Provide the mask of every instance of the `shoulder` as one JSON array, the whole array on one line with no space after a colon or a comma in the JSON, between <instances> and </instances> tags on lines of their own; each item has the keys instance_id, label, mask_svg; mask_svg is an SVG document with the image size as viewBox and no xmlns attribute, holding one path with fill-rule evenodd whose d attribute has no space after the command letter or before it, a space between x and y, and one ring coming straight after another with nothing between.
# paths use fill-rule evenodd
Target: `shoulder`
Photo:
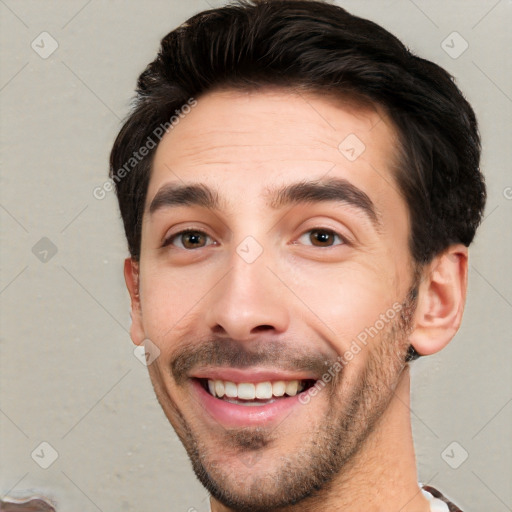
<instances>
[{"instance_id":1,"label":"shoulder","mask_svg":"<svg viewBox=\"0 0 512 512\"><path fill-rule=\"evenodd\" d=\"M436 489L430 486L423 485L425 486L421 486L423 493L427 498L433 502L433 506L435 501L436 503L437 501L436 508L433 508L432 512L461 512L463 511L460 508L451 502L445 497ZM443 511L443 505L445 505Z\"/></svg>"}]
</instances>

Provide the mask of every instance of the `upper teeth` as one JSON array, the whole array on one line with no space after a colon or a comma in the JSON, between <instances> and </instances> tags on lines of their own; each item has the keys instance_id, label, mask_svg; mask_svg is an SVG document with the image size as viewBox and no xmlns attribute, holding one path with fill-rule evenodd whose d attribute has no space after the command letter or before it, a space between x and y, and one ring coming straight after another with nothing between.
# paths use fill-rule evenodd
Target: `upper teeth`
<instances>
[{"instance_id":1,"label":"upper teeth","mask_svg":"<svg viewBox=\"0 0 512 512\"><path fill-rule=\"evenodd\" d=\"M283 381L250 383L244 382L238 384L230 381L214 380L208 379L208 389L213 396L220 397L237 398L246 400L263 399L271 399L272 396L279 397L285 395L294 396L304 388L302 381L297 380Z\"/></svg>"}]
</instances>

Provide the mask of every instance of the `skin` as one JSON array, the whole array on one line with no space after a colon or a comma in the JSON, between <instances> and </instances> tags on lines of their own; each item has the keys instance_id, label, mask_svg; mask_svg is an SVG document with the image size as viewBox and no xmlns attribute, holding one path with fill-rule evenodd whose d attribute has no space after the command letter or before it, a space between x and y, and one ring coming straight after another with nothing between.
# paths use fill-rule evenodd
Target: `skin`
<instances>
[{"instance_id":1,"label":"skin","mask_svg":"<svg viewBox=\"0 0 512 512\"><path fill-rule=\"evenodd\" d=\"M160 349L159 357L148 367L157 398L187 450L197 475L212 494L212 511L247 510L315 510L427 512L430 508L418 489L410 421L409 366L403 363L409 343L424 356L439 350L449 342L460 324L465 296L467 265L466 247L452 245L421 270L421 283L415 282L415 266L409 250L410 225L407 208L393 176L397 138L392 126L381 110L308 93L274 90L247 91L214 91L198 99L198 105L163 138L155 154L143 220L140 262L125 261L125 277L132 301L132 340L139 345L147 338ZM193 385L196 373L229 368L255 372L267 370L318 379L320 362L330 366L366 328L372 325L395 304L401 305L401 314L388 323L346 364L336 378L304 405L296 404L281 420L232 427L207 412ZM303 202L273 208L266 199L270 189L300 181L324 180L341 177L365 193L375 206L377 224L357 206L337 201ZM166 206L150 213L150 204L164 185L201 183L216 191L221 205L215 210L195 205ZM351 133L364 143L365 151L352 162L337 147ZM263 251L251 264L237 253L237 247L250 235ZM204 233L198 238L176 237L163 248L164 242L186 228ZM407 301L413 287L418 290L417 302ZM316 229L322 229L321 244Z\"/></svg>"}]
</instances>

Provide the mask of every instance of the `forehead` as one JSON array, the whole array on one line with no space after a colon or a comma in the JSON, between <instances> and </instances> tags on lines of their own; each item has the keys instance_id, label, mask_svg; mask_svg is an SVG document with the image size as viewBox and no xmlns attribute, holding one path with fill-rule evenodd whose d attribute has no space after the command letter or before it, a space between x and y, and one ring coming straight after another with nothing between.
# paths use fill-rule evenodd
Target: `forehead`
<instances>
[{"instance_id":1,"label":"forehead","mask_svg":"<svg viewBox=\"0 0 512 512\"><path fill-rule=\"evenodd\" d=\"M369 194L389 197L390 187L396 191L392 171L396 157L397 138L394 129L385 114L379 109L346 99L339 100L329 96L276 89L250 92L229 90L211 92L199 98L195 107L178 122L162 139L155 154L147 197L149 203L161 186L170 182L202 182L218 190L230 205L233 197L244 197L250 189L253 197L261 191L262 198L269 187L292 181L320 179L324 177L341 177L355 184Z\"/></svg>"}]
</instances>

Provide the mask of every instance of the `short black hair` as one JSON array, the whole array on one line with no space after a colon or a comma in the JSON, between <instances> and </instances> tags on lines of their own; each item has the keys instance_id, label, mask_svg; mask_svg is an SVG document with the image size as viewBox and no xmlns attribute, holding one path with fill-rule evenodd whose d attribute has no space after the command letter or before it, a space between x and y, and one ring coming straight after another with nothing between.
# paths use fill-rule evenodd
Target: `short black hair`
<instances>
[{"instance_id":1,"label":"short black hair","mask_svg":"<svg viewBox=\"0 0 512 512\"><path fill-rule=\"evenodd\" d=\"M278 87L333 94L341 98L356 97L383 108L396 129L400 143L396 153L400 155L395 172L396 183L409 208L411 222L410 249L415 262L423 265L453 243L471 244L481 219L486 197L484 180L479 168L481 144L474 112L449 73L438 65L414 55L394 36L374 22L354 16L341 7L317 0L240 0L230 5L198 13L164 37L157 56L139 77L134 106L115 142L110 157L110 177L114 180L130 253L136 261L140 255L142 217L155 148L127 168L126 164L154 133L191 99L220 88L231 88L239 90Z\"/></svg>"}]
</instances>

